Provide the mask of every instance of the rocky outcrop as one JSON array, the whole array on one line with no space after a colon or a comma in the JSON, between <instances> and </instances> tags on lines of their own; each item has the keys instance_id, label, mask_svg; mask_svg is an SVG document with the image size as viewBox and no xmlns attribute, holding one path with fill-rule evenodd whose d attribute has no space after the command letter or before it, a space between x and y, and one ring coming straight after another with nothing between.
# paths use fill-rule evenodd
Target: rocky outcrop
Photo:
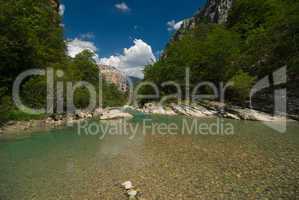
<instances>
[{"instance_id":1,"label":"rocky outcrop","mask_svg":"<svg viewBox=\"0 0 299 200\"><path fill-rule=\"evenodd\" d=\"M198 105L183 105L171 104L171 107L175 113L181 114L186 116L195 117L203 118L208 117L212 117L217 115L217 112L213 110L210 109L210 110L202 106Z\"/></svg>"},{"instance_id":2,"label":"rocky outcrop","mask_svg":"<svg viewBox=\"0 0 299 200\"><path fill-rule=\"evenodd\" d=\"M175 104L173 103L168 106L164 107L155 103L150 103L146 104L143 108L137 110L149 114L172 115L181 115L191 117L202 118L219 117L237 120L261 121L268 122L272 122L286 120L284 116L273 116L267 113L262 112L255 110L247 108L243 108L234 106L226 105L222 103L216 102L200 102L202 103L189 105L183 104Z\"/></svg>"},{"instance_id":3,"label":"rocky outcrop","mask_svg":"<svg viewBox=\"0 0 299 200\"><path fill-rule=\"evenodd\" d=\"M130 114L121 110L122 109L107 109L109 110L104 110L100 117L101 120L105 120L122 119L128 119L133 118L133 115Z\"/></svg>"},{"instance_id":4,"label":"rocky outcrop","mask_svg":"<svg viewBox=\"0 0 299 200\"><path fill-rule=\"evenodd\" d=\"M175 41L180 39L185 32L192 29L196 27L196 25L202 23L200 22L205 22L221 24L226 23L228 18L229 12L233 5L233 0L208 0L207 4L201 9L192 17L183 21L183 23L180 28L174 35L170 42ZM162 55L162 58L168 56L166 55Z\"/></svg>"},{"instance_id":5,"label":"rocky outcrop","mask_svg":"<svg viewBox=\"0 0 299 200\"><path fill-rule=\"evenodd\" d=\"M208 0L208 1L205 7L201 9L191 18L184 21L183 24L178 32L178 34L186 29L189 30L193 28L198 24L204 21L204 20L209 22L212 23L216 23L221 24L226 23L228 18L229 12L232 7L233 3L233 0Z\"/></svg>"},{"instance_id":6,"label":"rocky outcrop","mask_svg":"<svg viewBox=\"0 0 299 200\"><path fill-rule=\"evenodd\" d=\"M119 88L119 90L123 92L127 92L129 88L128 83L128 77L122 72L116 68L115 67L101 64L98 64L99 69L101 73L101 74L106 81L115 85Z\"/></svg>"},{"instance_id":7,"label":"rocky outcrop","mask_svg":"<svg viewBox=\"0 0 299 200\"><path fill-rule=\"evenodd\" d=\"M176 113L169 107L168 106L164 107L156 103L148 103L144 105L143 108L137 110L144 113L153 114L171 115L176 115Z\"/></svg>"},{"instance_id":8,"label":"rocky outcrop","mask_svg":"<svg viewBox=\"0 0 299 200\"><path fill-rule=\"evenodd\" d=\"M244 108L227 108L226 113L231 114L234 116L238 117L239 119L253 121L261 121L268 122L281 121L285 119L281 116L273 116L269 114L258 111L252 109Z\"/></svg>"},{"instance_id":9,"label":"rocky outcrop","mask_svg":"<svg viewBox=\"0 0 299 200\"><path fill-rule=\"evenodd\" d=\"M206 6L199 12L198 16L195 16L195 18L199 19L205 17L207 18L209 22L221 24L227 22L229 11L232 7L233 3L233 0L209 0Z\"/></svg>"}]
</instances>

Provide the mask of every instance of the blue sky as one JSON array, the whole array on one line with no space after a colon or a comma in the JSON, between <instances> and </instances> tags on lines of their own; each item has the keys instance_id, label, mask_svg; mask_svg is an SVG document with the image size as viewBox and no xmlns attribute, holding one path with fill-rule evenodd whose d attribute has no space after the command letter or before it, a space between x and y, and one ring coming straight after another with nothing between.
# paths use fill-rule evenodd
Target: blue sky
<instances>
[{"instance_id":1,"label":"blue sky","mask_svg":"<svg viewBox=\"0 0 299 200\"><path fill-rule=\"evenodd\" d=\"M131 54L135 54L141 56L145 54L138 54L139 49L142 49L148 53L152 52L155 57L162 51L176 28L180 25L175 23L190 17L204 4L206 0L159 0L125 0L121 1L115 0L60 0L64 6L63 21L65 32L65 38L69 40L77 39L71 45L77 45L94 50L97 54L99 58L105 58L109 65L109 58L113 56L111 60L117 60L117 56L124 56L119 59L122 61L112 62L112 64L116 65L143 64L140 60L134 64ZM124 60L128 60L125 56L129 56L130 62L124 64ZM146 59L151 59L152 55L146 55ZM127 48L128 51L125 53L123 48ZM133 68L139 66L132 66Z\"/></svg>"}]
</instances>

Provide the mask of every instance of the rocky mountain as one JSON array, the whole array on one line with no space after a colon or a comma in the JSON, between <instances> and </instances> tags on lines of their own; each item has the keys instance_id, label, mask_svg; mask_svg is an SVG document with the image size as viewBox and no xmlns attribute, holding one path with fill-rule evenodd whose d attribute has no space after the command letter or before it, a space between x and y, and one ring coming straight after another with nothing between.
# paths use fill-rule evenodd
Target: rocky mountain
<instances>
[{"instance_id":1,"label":"rocky mountain","mask_svg":"<svg viewBox=\"0 0 299 200\"><path fill-rule=\"evenodd\" d=\"M119 88L119 90L123 92L127 92L128 90L128 77L122 72L116 68L115 67L101 64L98 64L99 69L101 74L106 81L115 85Z\"/></svg>"},{"instance_id":2,"label":"rocky mountain","mask_svg":"<svg viewBox=\"0 0 299 200\"><path fill-rule=\"evenodd\" d=\"M229 11L232 7L233 3L233 0L208 0L206 5L195 14L192 18L184 20L184 21L181 27L175 34L173 38L175 40L179 39L182 34L187 30L189 30L193 28L199 23L205 21L212 23L216 23L221 24L226 23L228 17Z\"/></svg>"}]
</instances>

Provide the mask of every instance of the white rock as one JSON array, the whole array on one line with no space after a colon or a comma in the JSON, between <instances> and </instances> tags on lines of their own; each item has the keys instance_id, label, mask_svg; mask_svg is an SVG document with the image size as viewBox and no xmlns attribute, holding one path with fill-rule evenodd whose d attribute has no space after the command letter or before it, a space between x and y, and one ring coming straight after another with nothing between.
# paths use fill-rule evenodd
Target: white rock
<instances>
[{"instance_id":1,"label":"white rock","mask_svg":"<svg viewBox=\"0 0 299 200\"><path fill-rule=\"evenodd\" d=\"M163 106L156 103L146 103L142 109L140 109L140 111L146 113L151 114L168 115L176 115L176 113L170 108L164 108Z\"/></svg>"},{"instance_id":2,"label":"white rock","mask_svg":"<svg viewBox=\"0 0 299 200\"><path fill-rule=\"evenodd\" d=\"M171 104L172 109L177 113L180 114L187 116L194 117L200 117L198 118L207 117L211 117L216 115L217 113L217 112L209 110L201 106L195 105L181 105Z\"/></svg>"},{"instance_id":3,"label":"white rock","mask_svg":"<svg viewBox=\"0 0 299 200\"><path fill-rule=\"evenodd\" d=\"M102 120L118 119L125 118L133 118L133 115L130 114L122 111L120 110L115 110L117 109L113 110L105 111L100 118Z\"/></svg>"},{"instance_id":4,"label":"white rock","mask_svg":"<svg viewBox=\"0 0 299 200\"><path fill-rule=\"evenodd\" d=\"M223 117L226 118L231 119L240 120L240 116L239 118L238 116L231 113L225 112L227 113L224 113Z\"/></svg>"},{"instance_id":5,"label":"white rock","mask_svg":"<svg viewBox=\"0 0 299 200\"><path fill-rule=\"evenodd\" d=\"M136 196L138 192L135 190L132 189L128 191L128 194L130 198L132 198L136 197Z\"/></svg>"},{"instance_id":6,"label":"white rock","mask_svg":"<svg viewBox=\"0 0 299 200\"><path fill-rule=\"evenodd\" d=\"M273 116L267 113L264 113L256 110L245 108L246 109L240 108L232 108L229 110L233 111L234 114L238 115L241 119L246 120L257 121L270 122L285 121L287 120L286 117L282 116Z\"/></svg>"},{"instance_id":7,"label":"white rock","mask_svg":"<svg viewBox=\"0 0 299 200\"><path fill-rule=\"evenodd\" d=\"M101 116L104 111L104 109L102 108L98 108L93 112L95 113L93 113L95 117Z\"/></svg>"},{"instance_id":8,"label":"white rock","mask_svg":"<svg viewBox=\"0 0 299 200\"><path fill-rule=\"evenodd\" d=\"M131 181L127 181L123 183L122 182L122 186L127 190L129 190L133 188L132 182Z\"/></svg>"}]
</instances>

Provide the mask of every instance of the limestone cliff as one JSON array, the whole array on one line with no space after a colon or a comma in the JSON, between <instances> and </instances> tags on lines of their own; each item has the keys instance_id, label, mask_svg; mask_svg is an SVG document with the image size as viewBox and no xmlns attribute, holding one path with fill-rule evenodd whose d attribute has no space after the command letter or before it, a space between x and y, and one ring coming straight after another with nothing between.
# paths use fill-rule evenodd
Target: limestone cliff
<instances>
[{"instance_id":1,"label":"limestone cliff","mask_svg":"<svg viewBox=\"0 0 299 200\"><path fill-rule=\"evenodd\" d=\"M99 69L101 73L101 74L105 80L109 83L111 83L117 86L119 90L123 92L127 92L128 90L128 84L127 79L128 77L122 72L116 68L115 67L101 64L98 64Z\"/></svg>"},{"instance_id":2,"label":"limestone cliff","mask_svg":"<svg viewBox=\"0 0 299 200\"><path fill-rule=\"evenodd\" d=\"M175 34L173 38L174 40L179 39L182 33L193 28L199 23L205 21L211 23L216 23L221 24L226 23L228 17L229 11L232 7L233 3L233 0L208 0L206 5L201 9L191 18L184 21L181 27Z\"/></svg>"}]
</instances>

